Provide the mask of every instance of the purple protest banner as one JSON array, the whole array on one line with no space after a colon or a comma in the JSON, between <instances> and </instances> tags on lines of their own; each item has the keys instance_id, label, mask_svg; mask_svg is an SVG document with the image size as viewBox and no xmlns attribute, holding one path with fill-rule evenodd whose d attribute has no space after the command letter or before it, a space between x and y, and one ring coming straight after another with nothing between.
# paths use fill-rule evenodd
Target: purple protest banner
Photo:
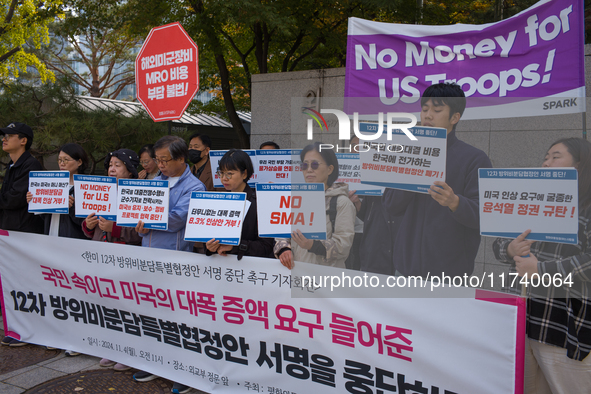
<instances>
[{"instance_id":1,"label":"purple protest banner","mask_svg":"<svg viewBox=\"0 0 591 394\"><path fill-rule=\"evenodd\" d=\"M368 115L384 112L404 112L417 113L420 109L420 94L431 84L452 80L460 85L469 98L463 119L473 119L563 114L585 111L584 44L583 0L542 0L523 12L500 22L481 25L426 26L383 23L354 18L349 19L344 111L348 114L355 112Z\"/></svg>"}]
</instances>

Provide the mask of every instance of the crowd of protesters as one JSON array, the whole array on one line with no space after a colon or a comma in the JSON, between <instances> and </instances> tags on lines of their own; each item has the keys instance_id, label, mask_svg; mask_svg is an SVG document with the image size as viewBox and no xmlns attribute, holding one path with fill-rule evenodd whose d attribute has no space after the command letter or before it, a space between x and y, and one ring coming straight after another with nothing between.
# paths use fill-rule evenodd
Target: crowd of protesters
<instances>
[{"instance_id":1,"label":"crowd of protesters","mask_svg":"<svg viewBox=\"0 0 591 394\"><path fill-rule=\"evenodd\" d=\"M42 170L42 166L29 152L33 139L33 129L22 123L13 123L0 130L3 150L11 156L0 192L0 228L66 237L226 256L253 256L274 259L291 270L297 261L392 275L471 274L480 243L479 214L478 169L493 167L484 152L458 139L455 130L467 103L459 85L444 83L428 87L421 99L421 125L447 129L447 180L434 182L427 195L387 188L382 197L356 195L346 184L337 182L339 165L334 151L320 148L319 142L307 146L300 152L301 168L306 182L321 183L325 186L326 240L307 239L299 230L293 232L290 239L261 238L258 231L256 191L247 184L254 171L249 155L239 149L231 149L222 158L216 171L226 192L244 192L251 205L245 217L239 246L225 245L214 239L202 244L185 241L184 233L191 193L195 191L215 191L209 155L213 143L207 135L195 134L186 142L179 137L165 136L137 152L122 148L108 154L105 160L107 174L118 178L168 180L170 189L168 230L145 229L142 220L133 228L123 227L94 214L82 219L74 216L73 175L83 173L88 165L88 156L78 144L66 144L60 150L58 157L59 168L70 172L69 214L59 215L34 215L27 212L27 203L33 197L28 191L28 172ZM558 300L551 293L539 295L528 300L526 393L584 392L590 386L591 310L588 301L591 260L591 144L584 139L572 138L553 142L543 163L547 167L575 167L579 174L579 244L570 246L525 240L529 229L516 239L498 239L493 246L496 259L513 266L520 275L562 272L573 272L576 279L575 290ZM124 371L130 367L104 358L100 364ZM133 377L141 383L157 376L140 370ZM2 345L20 346L25 344L13 338L4 337ZM176 382L172 392L183 393L190 389ZM274 141L261 144L261 149L280 149Z\"/></svg>"}]
</instances>

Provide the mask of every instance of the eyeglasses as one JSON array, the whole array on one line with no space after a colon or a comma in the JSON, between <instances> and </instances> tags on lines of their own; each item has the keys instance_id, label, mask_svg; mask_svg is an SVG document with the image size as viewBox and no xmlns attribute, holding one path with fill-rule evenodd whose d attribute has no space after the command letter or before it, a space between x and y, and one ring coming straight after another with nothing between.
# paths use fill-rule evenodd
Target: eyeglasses
<instances>
[{"instance_id":1,"label":"eyeglasses","mask_svg":"<svg viewBox=\"0 0 591 394\"><path fill-rule=\"evenodd\" d=\"M140 164L145 167L147 165L152 161L156 161L154 159L152 160L146 160L140 161Z\"/></svg>"},{"instance_id":2,"label":"eyeglasses","mask_svg":"<svg viewBox=\"0 0 591 394\"><path fill-rule=\"evenodd\" d=\"M1 138L2 141L6 141L10 139L13 135L14 136L18 134L4 134Z\"/></svg>"},{"instance_id":3,"label":"eyeglasses","mask_svg":"<svg viewBox=\"0 0 591 394\"><path fill-rule=\"evenodd\" d=\"M156 158L152 160L158 165L162 164L167 165L167 163L175 159L170 158L172 159L160 159Z\"/></svg>"},{"instance_id":4,"label":"eyeglasses","mask_svg":"<svg viewBox=\"0 0 591 394\"><path fill-rule=\"evenodd\" d=\"M58 164L66 164L71 161L75 161L72 159L62 158L58 158L57 160Z\"/></svg>"},{"instance_id":5,"label":"eyeglasses","mask_svg":"<svg viewBox=\"0 0 591 394\"><path fill-rule=\"evenodd\" d=\"M225 172L217 171L216 173L220 179L227 179L227 180L231 179L234 175L236 173L230 172Z\"/></svg>"},{"instance_id":6,"label":"eyeglasses","mask_svg":"<svg viewBox=\"0 0 591 394\"><path fill-rule=\"evenodd\" d=\"M307 171L310 166L312 170L317 170L321 164L325 164L317 161L313 161L310 163L302 162L301 165L301 170L303 171Z\"/></svg>"}]
</instances>

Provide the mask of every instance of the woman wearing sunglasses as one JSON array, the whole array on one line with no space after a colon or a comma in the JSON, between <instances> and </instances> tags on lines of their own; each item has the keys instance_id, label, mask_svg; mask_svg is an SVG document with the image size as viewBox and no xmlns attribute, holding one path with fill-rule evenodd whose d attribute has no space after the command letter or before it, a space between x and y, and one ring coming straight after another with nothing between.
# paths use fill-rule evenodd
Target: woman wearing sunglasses
<instances>
[{"instance_id":1,"label":"woman wearing sunglasses","mask_svg":"<svg viewBox=\"0 0 591 394\"><path fill-rule=\"evenodd\" d=\"M256 193L247 183L254 172L253 165L249 155L245 151L234 149L230 149L222 158L219 162L219 170L217 173L225 189L230 192L242 192L246 193L246 198L251 204L244 220L242 228L240 243L238 246L220 244L218 240L212 239L206 243L206 254L211 256L214 252L225 257L228 253L237 255L239 261L244 255L251 256L273 258L273 248L274 240L271 238L261 238L258 234Z\"/></svg>"},{"instance_id":2,"label":"woman wearing sunglasses","mask_svg":"<svg viewBox=\"0 0 591 394\"><path fill-rule=\"evenodd\" d=\"M345 268L345 261L348 257L354 236L354 224L356 213L355 207L348 197L348 185L341 183L335 183L339 173L338 161L334 151L325 149L320 151L320 142L305 147L300 153L302 172L307 183L323 183L325 188L325 205L327 213L326 220L327 236L326 240L315 240L307 239L299 230L293 231L291 239L278 239L274 249L275 256L280 260L283 265L290 269L294 267L294 260L316 264ZM336 203L336 217L334 217L334 227L330 216L331 206Z\"/></svg>"}]
</instances>

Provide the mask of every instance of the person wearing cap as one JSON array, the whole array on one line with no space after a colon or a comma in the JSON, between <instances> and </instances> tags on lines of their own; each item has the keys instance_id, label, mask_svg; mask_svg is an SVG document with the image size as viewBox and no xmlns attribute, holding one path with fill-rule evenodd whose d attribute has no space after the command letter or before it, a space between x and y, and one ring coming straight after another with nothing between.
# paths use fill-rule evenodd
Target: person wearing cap
<instances>
[{"instance_id":1,"label":"person wearing cap","mask_svg":"<svg viewBox=\"0 0 591 394\"><path fill-rule=\"evenodd\" d=\"M2 148L4 152L8 153L11 159L7 167L0 191L0 229L7 230L12 230L42 234L44 229L44 222L39 216L29 213L26 199L29 183L29 172L43 170L41 163L30 154L29 150L33 141L33 131L27 124L15 122L0 130L2 138Z\"/></svg>"},{"instance_id":2,"label":"person wearing cap","mask_svg":"<svg viewBox=\"0 0 591 394\"><path fill-rule=\"evenodd\" d=\"M29 150L33 141L33 130L26 124L15 122L4 128L0 128L0 132L2 143L2 149L9 154L11 160L8 164L0 191L0 229L43 234L44 222L39 216L29 213L26 197L29 184L29 172L43 170L41 163L30 154ZM23 346L28 343L6 336L1 341L2 345L13 347Z\"/></svg>"},{"instance_id":3,"label":"person wearing cap","mask_svg":"<svg viewBox=\"0 0 591 394\"><path fill-rule=\"evenodd\" d=\"M110 221L91 213L82 223L82 228L86 237L99 241L137 245L141 245L141 238L134 228L125 227L121 227ZM105 159L104 165L109 175L118 179L138 179L138 173L137 168L139 164L139 159L137 155L134 151L127 149L119 149L119 150L109 153Z\"/></svg>"}]
</instances>

